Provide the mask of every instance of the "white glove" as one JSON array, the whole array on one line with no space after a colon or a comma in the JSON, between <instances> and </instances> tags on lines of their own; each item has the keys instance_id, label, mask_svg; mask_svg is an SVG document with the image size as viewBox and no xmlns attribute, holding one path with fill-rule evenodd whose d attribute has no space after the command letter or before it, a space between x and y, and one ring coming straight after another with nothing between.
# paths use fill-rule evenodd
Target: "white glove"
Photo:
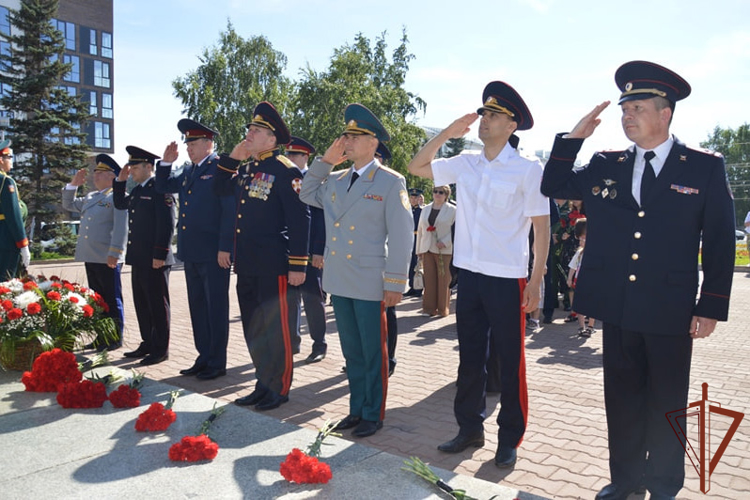
<instances>
[{"instance_id":1,"label":"white glove","mask_svg":"<svg viewBox=\"0 0 750 500\"><path fill-rule=\"evenodd\" d=\"M24 247L20 249L21 262L25 268L28 268L30 264L31 256L29 248L29 246Z\"/></svg>"}]
</instances>

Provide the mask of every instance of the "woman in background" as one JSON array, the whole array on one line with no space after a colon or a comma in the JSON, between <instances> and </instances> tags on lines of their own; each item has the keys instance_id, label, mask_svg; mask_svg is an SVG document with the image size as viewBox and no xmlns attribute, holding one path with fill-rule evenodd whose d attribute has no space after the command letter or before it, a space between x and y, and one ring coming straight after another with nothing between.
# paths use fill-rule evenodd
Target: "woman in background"
<instances>
[{"instance_id":1,"label":"woman in background","mask_svg":"<svg viewBox=\"0 0 750 500\"><path fill-rule=\"evenodd\" d=\"M449 267L453 250L451 228L455 220L456 207L449 202L451 191L450 186L438 186L433 189L433 202L423 207L418 225L416 250L423 266L424 275L423 316L433 316L438 315L444 317L449 314L451 273Z\"/></svg>"}]
</instances>

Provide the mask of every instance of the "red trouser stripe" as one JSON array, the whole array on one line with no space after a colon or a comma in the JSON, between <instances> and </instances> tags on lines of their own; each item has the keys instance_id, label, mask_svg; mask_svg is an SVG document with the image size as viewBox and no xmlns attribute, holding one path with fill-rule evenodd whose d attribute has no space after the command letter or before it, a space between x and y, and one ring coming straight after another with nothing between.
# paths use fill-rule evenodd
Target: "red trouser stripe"
<instances>
[{"instance_id":1,"label":"red trouser stripe","mask_svg":"<svg viewBox=\"0 0 750 500\"><path fill-rule=\"evenodd\" d=\"M282 377L282 388L280 394L286 396L290 389L292 377L293 365L293 360L289 322L289 314L287 298L287 275L281 275L278 277L279 287L279 297L282 333L284 348L284 371Z\"/></svg>"},{"instance_id":2,"label":"red trouser stripe","mask_svg":"<svg viewBox=\"0 0 750 500\"><path fill-rule=\"evenodd\" d=\"M389 377L388 378L389 370L388 347L387 343L388 339L387 319L386 318L384 302L381 302L380 320L381 346L381 369L382 391L383 391L381 408L380 413L380 420L384 420L388 385Z\"/></svg>"},{"instance_id":3,"label":"red trouser stripe","mask_svg":"<svg viewBox=\"0 0 750 500\"><path fill-rule=\"evenodd\" d=\"M528 419L528 392L526 376L525 349L526 312L523 308L524 294L527 282L525 278L518 279L519 284L520 308L519 312L520 316L520 344L519 381L519 402L524 421L524 429L527 429ZM518 448L523 440L523 435L517 445Z\"/></svg>"}]
</instances>

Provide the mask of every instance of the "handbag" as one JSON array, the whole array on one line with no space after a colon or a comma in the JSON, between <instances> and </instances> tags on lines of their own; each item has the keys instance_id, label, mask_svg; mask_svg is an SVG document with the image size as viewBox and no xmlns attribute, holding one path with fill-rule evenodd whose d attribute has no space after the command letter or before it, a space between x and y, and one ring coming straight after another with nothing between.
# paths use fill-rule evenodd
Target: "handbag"
<instances>
[{"instance_id":1,"label":"handbag","mask_svg":"<svg viewBox=\"0 0 750 500\"><path fill-rule=\"evenodd\" d=\"M416 290L424 290L424 278L423 265L421 260L419 260L415 268L415 270L412 284L412 288Z\"/></svg>"}]
</instances>

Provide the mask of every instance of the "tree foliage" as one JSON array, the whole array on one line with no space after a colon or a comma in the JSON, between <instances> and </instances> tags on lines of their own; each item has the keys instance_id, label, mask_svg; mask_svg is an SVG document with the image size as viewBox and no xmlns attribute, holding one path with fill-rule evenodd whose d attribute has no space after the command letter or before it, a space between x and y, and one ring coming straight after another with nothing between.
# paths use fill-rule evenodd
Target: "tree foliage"
<instances>
[{"instance_id":1,"label":"tree foliage","mask_svg":"<svg viewBox=\"0 0 750 500\"><path fill-rule=\"evenodd\" d=\"M9 9L9 22L13 29L10 34L1 37L11 43L12 51L2 61L4 72L0 74L0 82L11 88L0 100L2 107L13 114L9 130L13 143L15 159L13 176L19 185L21 196L28 206L30 217L34 217L38 229L42 221L50 222L58 219L59 190L70 178L71 172L86 166L85 122L88 118L87 105L59 85L73 66L63 62L64 41L61 33L50 23L57 12L58 2L54 0L23 0L18 10Z\"/></svg>"},{"instance_id":2,"label":"tree foliage","mask_svg":"<svg viewBox=\"0 0 750 500\"><path fill-rule=\"evenodd\" d=\"M410 62L415 56L407 50L408 38L404 30L399 44L388 58L385 31L373 43L361 33L356 35L353 43L335 49L327 70L319 72L309 67L303 70L291 103L291 108L294 112L289 121L293 134L305 137L323 152L342 132L344 127L344 108L351 103L361 103L373 112L381 121L391 136L391 140L387 145L392 154L390 167L406 175L407 164L425 140L424 131L412 122L417 113L426 109L426 103L418 96L405 90L404 86Z\"/></svg>"},{"instance_id":3,"label":"tree foliage","mask_svg":"<svg viewBox=\"0 0 750 500\"><path fill-rule=\"evenodd\" d=\"M465 149L466 141L465 137L460 137L458 138L453 138L449 139L446 143L447 150L446 153L446 157L451 157L456 156L459 154Z\"/></svg>"},{"instance_id":4,"label":"tree foliage","mask_svg":"<svg viewBox=\"0 0 750 500\"><path fill-rule=\"evenodd\" d=\"M707 140L701 143L701 147L708 148L723 154L726 162L728 179L733 192L735 203L736 221L737 227L742 227L746 215L750 209L750 124L746 123L736 129L716 127Z\"/></svg>"},{"instance_id":5,"label":"tree foliage","mask_svg":"<svg viewBox=\"0 0 750 500\"><path fill-rule=\"evenodd\" d=\"M218 150L229 150L245 136L245 124L250 122L252 110L260 102L266 100L272 102L282 115L286 107L291 86L290 80L282 75L288 62L284 54L273 49L271 42L263 36L255 36L246 40L237 33L229 21L226 32L220 34L219 44L203 51L198 68L184 76L173 81L174 95L182 101L185 115L216 130L221 134L216 141Z\"/></svg>"}]
</instances>

